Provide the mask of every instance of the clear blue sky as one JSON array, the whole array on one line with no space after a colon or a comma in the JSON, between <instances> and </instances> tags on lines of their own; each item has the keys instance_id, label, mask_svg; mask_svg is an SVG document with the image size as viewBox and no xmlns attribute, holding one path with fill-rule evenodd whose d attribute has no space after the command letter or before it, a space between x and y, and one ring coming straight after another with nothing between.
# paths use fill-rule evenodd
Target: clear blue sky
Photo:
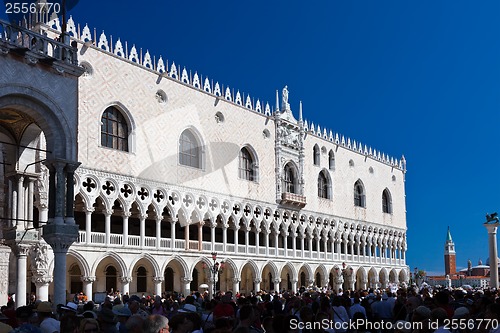
<instances>
[{"instance_id":1,"label":"clear blue sky","mask_svg":"<svg viewBox=\"0 0 500 333\"><path fill-rule=\"evenodd\" d=\"M274 103L275 91L288 84L292 108L297 115L299 100L303 101L305 118L398 158L404 154L407 160L406 190L408 251L407 262L411 269L415 267L434 273L444 273L443 255L447 226L451 229L457 252L457 266L465 268L468 258L475 264L488 256L486 229L482 226L487 212L500 211L499 189L500 57L500 2L495 0L470 1L454 0L385 1L379 0L311 1L197 1L173 0L111 1L82 0L71 12L76 22L90 27L128 42L183 66L257 98Z\"/></svg>"}]
</instances>

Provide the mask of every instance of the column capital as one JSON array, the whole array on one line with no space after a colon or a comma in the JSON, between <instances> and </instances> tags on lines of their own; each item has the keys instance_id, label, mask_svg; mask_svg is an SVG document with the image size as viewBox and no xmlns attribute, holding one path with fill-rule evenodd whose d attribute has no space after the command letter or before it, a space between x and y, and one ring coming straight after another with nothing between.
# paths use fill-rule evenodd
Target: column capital
<instances>
[{"instance_id":1,"label":"column capital","mask_svg":"<svg viewBox=\"0 0 500 333\"><path fill-rule=\"evenodd\" d=\"M36 275L32 276L32 281L37 287L41 287L49 284L53 282L53 280L52 276L45 275Z\"/></svg>"},{"instance_id":2,"label":"column capital","mask_svg":"<svg viewBox=\"0 0 500 333\"><path fill-rule=\"evenodd\" d=\"M125 211L122 213L122 217L128 218L131 217L132 213L129 211Z\"/></svg>"},{"instance_id":3,"label":"column capital","mask_svg":"<svg viewBox=\"0 0 500 333\"><path fill-rule=\"evenodd\" d=\"M158 276L152 278L153 282L158 283L162 283L164 281L164 277Z\"/></svg>"},{"instance_id":4,"label":"column capital","mask_svg":"<svg viewBox=\"0 0 500 333\"><path fill-rule=\"evenodd\" d=\"M263 281L260 279L256 279L255 278L254 283L259 284Z\"/></svg>"},{"instance_id":5,"label":"column capital","mask_svg":"<svg viewBox=\"0 0 500 333\"><path fill-rule=\"evenodd\" d=\"M86 214L91 214L96 210L92 207L85 207L84 211L85 211Z\"/></svg>"},{"instance_id":6,"label":"column capital","mask_svg":"<svg viewBox=\"0 0 500 333\"><path fill-rule=\"evenodd\" d=\"M183 277L181 278L181 282L182 282L186 284L191 283L192 281L192 279L187 277Z\"/></svg>"},{"instance_id":7,"label":"column capital","mask_svg":"<svg viewBox=\"0 0 500 333\"><path fill-rule=\"evenodd\" d=\"M32 270L33 269L37 271L47 271L49 268L48 247L47 244L38 242L38 243L33 244L31 248L30 249Z\"/></svg>"},{"instance_id":8,"label":"column capital","mask_svg":"<svg viewBox=\"0 0 500 333\"><path fill-rule=\"evenodd\" d=\"M43 237L46 242L50 245L55 253L67 253L69 248L78 238L78 226L73 224L74 225L66 224L55 224L51 223L53 224L48 224L43 227Z\"/></svg>"},{"instance_id":9,"label":"column capital","mask_svg":"<svg viewBox=\"0 0 500 333\"><path fill-rule=\"evenodd\" d=\"M17 258L18 257L27 257L31 250L31 245L29 244L17 244L12 247L12 249L13 251Z\"/></svg>"},{"instance_id":10,"label":"column capital","mask_svg":"<svg viewBox=\"0 0 500 333\"><path fill-rule=\"evenodd\" d=\"M123 276L119 278L120 282L124 284L128 284L132 282L133 280L133 278L129 276Z\"/></svg>"},{"instance_id":11,"label":"column capital","mask_svg":"<svg viewBox=\"0 0 500 333\"><path fill-rule=\"evenodd\" d=\"M276 284L279 284L281 282L281 278L277 278L272 281Z\"/></svg>"},{"instance_id":12,"label":"column capital","mask_svg":"<svg viewBox=\"0 0 500 333\"><path fill-rule=\"evenodd\" d=\"M74 173L76 170L81 164L80 162L67 162L65 168L66 172L70 173Z\"/></svg>"},{"instance_id":13,"label":"column capital","mask_svg":"<svg viewBox=\"0 0 500 333\"><path fill-rule=\"evenodd\" d=\"M241 281L241 279L239 278L232 278L232 282L235 283L240 283Z\"/></svg>"},{"instance_id":14,"label":"column capital","mask_svg":"<svg viewBox=\"0 0 500 333\"><path fill-rule=\"evenodd\" d=\"M93 283L97 280L95 276L83 276L80 278L82 282L89 283Z\"/></svg>"}]
</instances>

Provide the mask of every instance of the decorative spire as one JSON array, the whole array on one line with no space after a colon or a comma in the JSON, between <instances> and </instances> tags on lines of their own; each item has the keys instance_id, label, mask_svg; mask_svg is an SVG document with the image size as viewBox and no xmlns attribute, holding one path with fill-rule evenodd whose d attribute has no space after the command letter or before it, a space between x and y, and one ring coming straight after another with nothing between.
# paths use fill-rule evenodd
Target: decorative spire
<instances>
[{"instance_id":1,"label":"decorative spire","mask_svg":"<svg viewBox=\"0 0 500 333\"><path fill-rule=\"evenodd\" d=\"M446 238L446 242L453 242L450 230L450 227L448 226L447 236Z\"/></svg>"},{"instance_id":2,"label":"decorative spire","mask_svg":"<svg viewBox=\"0 0 500 333\"><path fill-rule=\"evenodd\" d=\"M279 112L280 109L279 104L279 92L280 91L276 90L276 111L274 112Z\"/></svg>"},{"instance_id":3,"label":"decorative spire","mask_svg":"<svg viewBox=\"0 0 500 333\"><path fill-rule=\"evenodd\" d=\"M302 101L300 101L299 108L299 121L302 121L303 120L302 105Z\"/></svg>"}]
</instances>

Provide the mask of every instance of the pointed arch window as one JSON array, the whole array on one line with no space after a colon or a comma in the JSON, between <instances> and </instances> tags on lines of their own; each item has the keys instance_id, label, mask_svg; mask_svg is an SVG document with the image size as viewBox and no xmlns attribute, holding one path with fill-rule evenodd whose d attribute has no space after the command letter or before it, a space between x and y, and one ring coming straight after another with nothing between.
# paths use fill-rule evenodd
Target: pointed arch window
<instances>
[{"instance_id":1,"label":"pointed arch window","mask_svg":"<svg viewBox=\"0 0 500 333\"><path fill-rule=\"evenodd\" d=\"M335 168L335 158L333 150L330 150L329 155L329 168L330 170L334 170Z\"/></svg>"},{"instance_id":2,"label":"pointed arch window","mask_svg":"<svg viewBox=\"0 0 500 333\"><path fill-rule=\"evenodd\" d=\"M320 149L318 145L315 145L313 148L313 163L315 166L319 166L320 164Z\"/></svg>"},{"instance_id":3,"label":"pointed arch window","mask_svg":"<svg viewBox=\"0 0 500 333\"><path fill-rule=\"evenodd\" d=\"M392 214L392 200L391 195L388 189L385 189L382 194L382 209L384 213Z\"/></svg>"},{"instance_id":4,"label":"pointed arch window","mask_svg":"<svg viewBox=\"0 0 500 333\"><path fill-rule=\"evenodd\" d=\"M179 164L195 168L201 169L201 150L199 142L196 138L194 134L189 130L185 130L181 135L179 141Z\"/></svg>"},{"instance_id":5,"label":"pointed arch window","mask_svg":"<svg viewBox=\"0 0 500 333\"><path fill-rule=\"evenodd\" d=\"M249 149L247 147L243 147L240 151L239 156L239 178L246 180L253 181L257 182L258 167L256 161L256 159Z\"/></svg>"},{"instance_id":6,"label":"pointed arch window","mask_svg":"<svg viewBox=\"0 0 500 333\"><path fill-rule=\"evenodd\" d=\"M366 207L366 204L364 187L361 181L358 180L355 184L354 187L354 205L358 207Z\"/></svg>"},{"instance_id":7,"label":"pointed arch window","mask_svg":"<svg viewBox=\"0 0 500 333\"><path fill-rule=\"evenodd\" d=\"M128 141L129 135L129 127L125 118L119 109L113 106L109 106L104 112L101 119L101 146L127 152L129 151Z\"/></svg>"},{"instance_id":8,"label":"pointed arch window","mask_svg":"<svg viewBox=\"0 0 500 333\"><path fill-rule=\"evenodd\" d=\"M283 188L284 192L291 193L296 193L296 171L294 167L291 163L286 164L284 170L283 184Z\"/></svg>"},{"instance_id":9,"label":"pointed arch window","mask_svg":"<svg viewBox=\"0 0 500 333\"><path fill-rule=\"evenodd\" d=\"M331 185L329 179L324 170L319 173L318 180L318 197L327 199L331 199Z\"/></svg>"},{"instance_id":10,"label":"pointed arch window","mask_svg":"<svg viewBox=\"0 0 500 333\"><path fill-rule=\"evenodd\" d=\"M147 292L147 273L146 269L142 266L140 266L137 270L137 292Z\"/></svg>"}]
</instances>

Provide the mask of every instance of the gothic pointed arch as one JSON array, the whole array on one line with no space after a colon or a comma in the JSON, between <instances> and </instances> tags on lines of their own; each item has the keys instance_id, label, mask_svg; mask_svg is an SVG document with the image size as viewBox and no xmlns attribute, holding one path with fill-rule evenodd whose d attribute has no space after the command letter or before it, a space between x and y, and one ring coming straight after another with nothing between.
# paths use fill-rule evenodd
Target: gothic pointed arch
<instances>
[{"instance_id":1,"label":"gothic pointed arch","mask_svg":"<svg viewBox=\"0 0 500 333\"><path fill-rule=\"evenodd\" d=\"M124 261L116 252L108 251L100 256L94 263L91 270L91 274L92 276L96 276L96 272L97 268L105 259L110 258L115 261L119 268L119 272L117 273L121 273L123 277L124 276L129 276L129 272Z\"/></svg>"},{"instance_id":2,"label":"gothic pointed arch","mask_svg":"<svg viewBox=\"0 0 500 333\"><path fill-rule=\"evenodd\" d=\"M316 143L313 148L313 164L316 166L320 166L320 149L318 145Z\"/></svg>"},{"instance_id":3,"label":"gothic pointed arch","mask_svg":"<svg viewBox=\"0 0 500 333\"><path fill-rule=\"evenodd\" d=\"M393 210L392 201L392 197L390 192L388 188L387 188L383 190L382 195L382 209L383 213L392 214Z\"/></svg>"},{"instance_id":4,"label":"gothic pointed arch","mask_svg":"<svg viewBox=\"0 0 500 333\"><path fill-rule=\"evenodd\" d=\"M329 165L329 170L334 170L335 168L335 155L333 151L334 150L330 150L328 155Z\"/></svg>"},{"instance_id":5,"label":"gothic pointed arch","mask_svg":"<svg viewBox=\"0 0 500 333\"><path fill-rule=\"evenodd\" d=\"M150 263L153 268L154 272L151 272L155 275L152 275L156 277L161 275L160 267L152 255L148 253L141 253L133 259L132 263L130 265L130 271L132 271L139 261L140 261L144 259Z\"/></svg>"},{"instance_id":6,"label":"gothic pointed arch","mask_svg":"<svg viewBox=\"0 0 500 333\"><path fill-rule=\"evenodd\" d=\"M284 167L283 174L283 192L289 193L293 193L298 194L299 191L298 186L298 170L296 166L293 162L289 161Z\"/></svg>"},{"instance_id":7,"label":"gothic pointed arch","mask_svg":"<svg viewBox=\"0 0 500 333\"><path fill-rule=\"evenodd\" d=\"M83 255L73 249L69 249L68 252L67 256L72 256L82 269L82 275L84 276L88 276L91 274L91 270L89 265L87 261Z\"/></svg>"},{"instance_id":8,"label":"gothic pointed arch","mask_svg":"<svg viewBox=\"0 0 500 333\"><path fill-rule=\"evenodd\" d=\"M170 257L169 257L163 265L162 268L162 272L166 272L165 271L171 262L175 262L176 263L182 268L182 272L177 272L182 274L180 275L183 276L187 276L190 271L190 269L187 264L185 260L179 255L174 255Z\"/></svg>"},{"instance_id":9,"label":"gothic pointed arch","mask_svg":"<svg viewBox=\"0 0 500 333\"><path fill-rule=\"evenodd\" d=\"M198 132L194 127L190 127L181 132L179 137L178 150L179 164L185 166L192 167L198 169L204 169L204 147L203 142L201 136Z\"/></svg>"},{"instance_id":10,"label":"gothic pointed arch","mask_svg":"<svg viewBox=\"0 0 500 333\"><path fill-rule=\"evenodd\" d=\"M133 139L131 133L133 132L132 127L133 122L130 113L123 111L127 109L117 103L109 106L102 113L100 121L101 122L100 139L101 146L104 147L126 152L133 152Z\"/></svg>"},{"instance_id":11,"label":"gothic pointed arch","mask_svg":"<svg viewBox=\"0 0 500 333\"><path fill-rule=\"evenodd\" d=\"M354 204L356 207L360 207L365 208L366 206L366 201L365 188L363 182L359 179L355 182L354 187Z\"/></svg>"},{"instance_id":12,"label":"gothic pointed arch","mask_svg":"<svg viewBox=\"0 0 500 333\"><path fill-rule=\"evenodd\" d=\"M327 170L323 170L319 173L317 182L318 192L318 197L321 198L328 199L332 199L332 183L331 178Z\"/></svg>"},{"instance_id":13,"label":"gothic pointed arch","mask_svg":"<svg viewBox=\"0 0 500 333\"><path fill-rule=\"evenodd\" d=\"M240 150L239 155L239 160L238 175L240 179L251 181L258 182L259 168L258 158L256 153L252 146L248 145L244 145Z\"/></svg>"}]
</instances>

